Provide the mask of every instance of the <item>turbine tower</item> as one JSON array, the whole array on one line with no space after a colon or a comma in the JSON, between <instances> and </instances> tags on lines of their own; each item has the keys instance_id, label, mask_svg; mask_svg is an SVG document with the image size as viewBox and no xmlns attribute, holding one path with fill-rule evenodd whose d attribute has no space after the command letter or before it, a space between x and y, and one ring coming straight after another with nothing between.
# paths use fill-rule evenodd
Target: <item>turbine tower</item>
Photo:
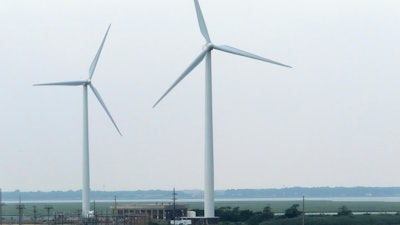
<instances>
[{"instance_id":1,"label":"turbine tower","mask_svg":"<svg viewBox=\"0 0 400 225\"><path fill-rule=\"evenodd\" d=\"M83 140L82 175L82 217L88 218L90 209L90 183L89 160L89 140L88 117L88 85L92 91L112 122L118 133L122 136L120 131L104 102L99 93L92 83L91 80L93 75L99 58L105 41L109 31L111 24L110 24L99 48L95 56L89 69L89 75L87 80L72 81L38 84L33 85L36 86L83 86Z\"/></svg>"},{"instance_id":2,"label":"turbine tower","mask_svg":"<svg viewBox=\"0 0 400 225\"><path fill-rule=\"evenodd\" d=\"M195 7L200 30L206 42L201 52L170 87L153 106L153 108L179 83L198 65L205 59L205 140L204 171L204 217L209 218L215 217L214 204L214 178L213 145L213 129L212 106L212 83L211 72L212 74L211 65L211 51L215 49L221 51L233 54L258 60L282 66L291 68L290 66L264 58L248 52L224 45L214 45L211 41L198 0L194 0Z\"/></svg>"}]
</instances>

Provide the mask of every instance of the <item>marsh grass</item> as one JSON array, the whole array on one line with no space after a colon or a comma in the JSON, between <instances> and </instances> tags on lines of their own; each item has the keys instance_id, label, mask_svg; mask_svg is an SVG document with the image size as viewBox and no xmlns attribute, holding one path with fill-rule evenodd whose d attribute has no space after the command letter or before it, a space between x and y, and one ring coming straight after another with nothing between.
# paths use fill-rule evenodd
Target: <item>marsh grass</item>
<instances>
[{"instance_id":1,"label":"marsh grass","mask_svg":"<svg viewBox=\"0 0 400 225\"><path fill-rule=\"evenodd\" d=\"M337 212L339 208L344 205L352 211L355 212L400 212L400 202L359 201L321 201L313 200L305 202L305 211L308 212L316 213ZM242 211L247 209L256 212L262 211L264 207L269 206L276 213L281 213L294 204L300 204L299 210L302 211L302 201L297 201L217 201L214 208L225 207L239 207ZM37 214L39 216L47 216L46 206L50 204L53 208L50 212L51 216L56 212L63 212L64 214L73 215L80 213L81 207L81 203L77 202L59 202L55 203L21 203L25 205L24 215L33 215L33 206L36 206ZM99 214L107 214L111 215L112 211L110 207L115 204L112 202L95 202L96 212ZM17 203L11 203L3 205L2 209L2 214L5 216L18 214ZM189 206L189 210L198 209L203 209L203 203L198 201L194 202L179 202L178 200L177 204L186 204ZM133 202L117 202L117 205L130 205L134 204L138 205L145 204L155 204L155 202L149 202L145 203L131 201ZM91 206L92 210L94 205L92 202ZM171 204L169 202L165 204Z\"/></svg>"}]
</instances>

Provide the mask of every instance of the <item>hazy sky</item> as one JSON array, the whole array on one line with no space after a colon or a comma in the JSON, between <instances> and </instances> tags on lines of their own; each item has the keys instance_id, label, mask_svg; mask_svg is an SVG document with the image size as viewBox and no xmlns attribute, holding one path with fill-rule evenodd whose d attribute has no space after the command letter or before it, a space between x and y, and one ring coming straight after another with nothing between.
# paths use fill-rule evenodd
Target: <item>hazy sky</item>
<instances>
[{"instance_id":1,"label":"hazy sky","mask_svg":"<svg viewBox=\"0 0 400 225\"><path fill-rule=\"evenodd\" d=\"M89 112L91 171L91 190L184 189L203 189L204 99L204 64L201 64L153 110L153 104L201 51L204 40L199 30L193 0L98 1L32 1L6 0L0 2L0 95L1 99L0 186L4 191L69 190L81 190L82 120L82 87L32 87L33 83L40 83L86 79L90 65L109 23L113 23L92 81L93 80L124 136L120 137L92 93L89 93ZM336 0L275 1L263 0L199 0L211 38L215 44L227 44L295 67L290 69L219 52L213 51L214 134L215 189L242 188L276 188L298 186L400 186L398 177L400 153L400 26L400 1Z\"/></svg>"}]
</instances>

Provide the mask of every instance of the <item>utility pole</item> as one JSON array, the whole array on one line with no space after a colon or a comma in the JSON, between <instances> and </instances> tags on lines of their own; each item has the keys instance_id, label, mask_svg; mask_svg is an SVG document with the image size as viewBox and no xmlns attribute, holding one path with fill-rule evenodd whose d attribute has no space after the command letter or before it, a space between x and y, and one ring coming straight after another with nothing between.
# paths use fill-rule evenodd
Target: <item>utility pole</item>
<instances>
[{"instance_id":1,"label":"utility pole","mask_svg":"<svg viewBox=\"0 0 400 225\"><path fill-rule=\"evenodd\" d=\"M36 225L37 213L36 205L33 206L34 220L34 225Z\"/></svg>"},{"instance_id":2,"label":"utility pole","mask_svg":"<svg viewBox=\"0 0 400 225\"><path fill-rule=\"evenodd\" d=\"M304 194L303 196L303 205L302 203L303 207L303 212L302 221L302 225L305 225L305 203Z\"/></svg>"},{"instance_id":3,"label":"utility pole","mask_svg":"<svg viewBox=\"0 0 400 225\"><path fill-rule=\"evenodd\" d=\"M48 219L48 224L50 224L50 210L53 209L53 206L49 205L47 205L44 207L47 211Z\"/></svg>"},{"instance_id":4,"label":"utility pole","mask_svg":"<svg viewBox=\"0 0 400 225\"><path fill-rule=\"evenodd\" d=\"M119 213L116 213L117 209L117 205L116 194L114 197L114 207L113 214L115 221L115 225L118 225L118 221L117 214Z\"/></svg>"},{"instance_id":5,"label":"utility pole","mask_svg":"<svg viewBox=\"0 0 400 225\"><path fill-rule=\"evenodd\" d=\"M2 225L2 208L3 204L2 201L2 191L0 187L0 225Z\"/></svg>"},{"instance_id":6,"label":"utility pole","mask_svg":"<svg viewBox=\"0 0 400 225\"><path fill-rule=\"evenodd\" d=\"M175 213L176 209L176 204L175 204L176 202L176 198L177 200L176 195L177 195L175 191L175 188L173 188L173 215L174 225L176 225L176 217L175 219L176 215Z\"/></svg>"},{"instance_id":7,"label":"utility pole","mask_svg":"<svg viewBox=\"0 0 400 225\"><path fill-rule=\"evenodd\" d=\"M97 223L96 207L96 203L94 199L93 212L93 216L95 217L91 219L94 219L94 224L96 225Z\"/></svg>"},{"instance_id":8,"label":"utility pole","mask_svg":"<svg viewBox=\"0 0 400 225\"><path fill-rule=\"evenodd\" d=\"M16 208L18 210L19 220L19 225L22 225L22 221L23 211L25 208L26 207L22 204L21 203L21 197L19 197L19 203Z\"/></svg>"}]
</instances>

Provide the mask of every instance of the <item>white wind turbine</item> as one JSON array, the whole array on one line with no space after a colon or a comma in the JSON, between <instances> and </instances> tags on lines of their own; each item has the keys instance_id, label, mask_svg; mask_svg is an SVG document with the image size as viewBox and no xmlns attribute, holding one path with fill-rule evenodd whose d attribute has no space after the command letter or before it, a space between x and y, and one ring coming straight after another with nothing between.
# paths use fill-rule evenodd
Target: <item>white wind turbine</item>
<instances>
[{"instance_id":1,"label":"white wind turbine","mask_svg":"<svg viewBox=\"0 0 400 225\"><path fill-rule=\"evenodd\" d=\"M210 218L215 217L214 206L214 178L213 145L213 131L212 108L212 91L211 68L211 51L214 49L229 53L254 59L278 65L291 68L290 66L274 61L225 45L215 45L211 42L198 0L194 0L200 30L206 41L202 51L170 87L153 106L153 108L181 81L205 58L205 154L204 158L205 162L204 185L204 218Z\"/></svg>"},{"instance_id":2,"label":"white wind turbine","mask_svg":"<svg viewBox=\"0 0 400 225\"><path fill-rule=\"evenodd\" d=\"M91 80L101 53L102 49L110 28L112 24L110 24L100 46L94 59L89 69L89 76L87 80L73 81L61 82L53 83L35 84L34 86L83 86L83 148L82 171L82 216L86 218L89 216L90 206L90 183L89 160L89 141L88 118L88 85L94 94L105 111L120 135L122 136L120 131L101 97L99 93L92 83Z\"/></svg>"}]
</instances>

